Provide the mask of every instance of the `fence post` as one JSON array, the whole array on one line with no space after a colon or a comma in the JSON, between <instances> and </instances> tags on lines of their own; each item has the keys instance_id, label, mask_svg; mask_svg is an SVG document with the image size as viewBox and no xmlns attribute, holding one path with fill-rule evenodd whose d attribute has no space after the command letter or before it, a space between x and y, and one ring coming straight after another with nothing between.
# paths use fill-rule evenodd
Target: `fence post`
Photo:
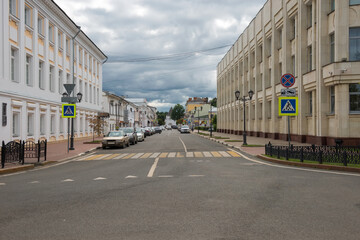
<instances>
[{"instance_id":1,"label":"fence post","mask_svg":"<svg viewBox=\"0 0 360 240\"><path fill-rule=\"evenodd\" d=\"M38 158L38 162L40 162L40 155L41 151L39 150L41 150L40 145L40 140L38 140L37 153Z\"/></svg>"},{"instance_id":2,"label":"fence post","mask_svg":"<svg viewBox=\"0 0 360 240\"><path fill-rule=\"evenodd\" d=\"M346 150L344 150L343 155L343 162L344 166L347 166L347 155Z\"/></svg>"},{"instance_id":3,"label":"fence post","mask_svg":"<svg viewBox=\"0 0 360 240\"><path fill-rule=\"evenodd\" d=\"M286 160L289 160L289 147L286 147Z\"/></svg>"},{"instance_id":4,"label":"fence post","mask_svg":"<svg viewBox=\"0 0 360 240\"><path fill-rule=\"evenodd\" d=\"M47 151L47 138L45 141L44 157L45 157L44 161L46 161Z\"/></svg>"},{"instance_id":5,"label":"fence post","mask_svg":"<svg viewBox=\"0 0 360 240\"><path fill-rule=\"evenodd\" d=\"M278 146L277 149L277 158L280 159L280 146Z\"/></svg>"},{"instance_id":6,"label":"fence post","mask_svg":"<svg viewBox=\"0 0 360 240\"><path fill-rule=\"evenodd\" d=\"M5 145L4 141L2 141L2 145L1 158L1 164L2 168L4 168L5 162L5 153L6 155Z\"/></svg>"},{"instance_id":7,"label":"fence post","mask_svg":"<svg viewBox=\"0 0 360 240\"><path fill-rule=\"evenodd\" d=\"M301 147L300 150L300 161L303 162L304 161L303 156L303 147Z\"/></svg>"},{"instance_id":8,"label":"fence post","mask_svg":"<svg viewBox=\"0 0 360 240\"><path fill-rule=\"evenodd\" d=\"M322 150L320 150L319 153L319 160L318 158L319 164L320 164L324 163L322 161Z\"/></svg>"},{"instance_id":9,"label":"fence post","mask_svg":"<svg viewBox=\"0 0 360 240\"><path fill-rule=\"evenodd\" d=\"M20 158L22 165L24 165L24 157L25 153L24 155L25 151L25 141L23 139L22 144L20 140L20 150L21 151Z\"/></svg>"},{"instance_id":10,"label":"fence post","mask_svg":"<svg viewBox=\"0 0 360 240\"><path fill-rule=\"evenodd\" d=\"M269 154L272 158L272 146L270 142L269 143L268 147L269 145Z\"/></svg>"}]
</instances>

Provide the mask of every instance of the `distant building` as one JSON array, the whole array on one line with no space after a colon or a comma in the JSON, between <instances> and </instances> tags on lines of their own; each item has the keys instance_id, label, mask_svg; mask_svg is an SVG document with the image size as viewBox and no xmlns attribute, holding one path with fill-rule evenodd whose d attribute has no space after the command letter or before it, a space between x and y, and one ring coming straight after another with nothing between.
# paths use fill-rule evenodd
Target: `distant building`
<instances>
[{"instance_id":1,"label":"distant building","mask_svg":"<svg viewBox=\"0 0 360 240\"><path fill-rule=\"evenodd\" d=\"M130 125L131 126L139 127L154 126L156 122L157 117L156 116L157 109L156 108L149 105L148 104L146 99L144 98L126 98L125 100L130 103L129 104L128 109Z\"/></svg>"},{"instance_id":2,"label":"distant building","mask_svg":"<svg viewBox=\"0 0 360 240\"><path fill-rule=\"evenodd\" d=\"M128 126L129 122L127 110L127 107L129 103L122 97L106 91L105 90L102 94L102 109L101 113L103 114L102 116L107 123L107 125L104 130L105 133L108 133L110 131L116 130L117 128L124 127Z\"/></svg>"}]
</instances>

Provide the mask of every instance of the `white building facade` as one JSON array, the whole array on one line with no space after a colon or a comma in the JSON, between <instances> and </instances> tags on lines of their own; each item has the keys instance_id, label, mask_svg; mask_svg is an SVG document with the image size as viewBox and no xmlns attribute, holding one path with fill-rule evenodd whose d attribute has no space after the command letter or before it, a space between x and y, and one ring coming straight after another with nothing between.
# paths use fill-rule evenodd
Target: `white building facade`
<instances>
[{"instance_id":1,"label":"white building facade","mask_svg":"<svg viewBox=\"0 0 360 240\"><path fill-rule=\"evenodd\" d=\"M51 142L66 138L67 130L67 119L62 118L61 96L64 91L63 83L76 83L74 93L82 92L83 96L81 103L77 103L77 113L74 122L74 137L85 137L92 133L88 125L88 118L96 115L101 110L102 76L102 66L107 57L52 0L35 1L31 0L1 0L0 5L1 9L0 18L0 99L2 118L0 129L1 140L7 141L16 140L31 140L46 139ZM71 74L74 69L74 79ZM74 43L74 55L72 52ZM72 62L74 56L74 68Z\"/></svg>"},{"instance_id":2,"label":"white building facade","mask_svg":"<svg viewBox=\"0 0 360 240\"><path fill-rule=\"evenodd\" d=\"M129 115L129 119L133 119L134 126L137 127L145 127L150 126L148 127L154 126L156 119L157 115L156 114L157 109L155 107L149 106L146 99L144 98L126 98L127 101L132 104L129 105L128 110Z\"/></svg>"},{"instance_id":3,"label":"white building facade","mask_svg":"<svg viewBox=\"0 0 360 240\"><path fill-rule=\"evenodd\" d=\"M281 76L286 73L292 73L296 79L295 85L298 101L298 116L290 117L291 139L297 141L323 145L334 145L337 138L347 145L359 145L360 119L360 0L268 0L221 61L217 67L218 131L235 134L242 134L245 120L246 130L250 135L286 140L288 126L286 117L279 116L278 99L281 95L281 89L284 88L280 83ZM251 89L254 93L253 98L245 102L245 109L243 102L236 99L235 93L238 89L241 93L240 98L247 96ZM246 119L242 118L245 110Z\"/></svg>"},{"instance_id":4,"label":"white building facade","mask_svg":"<svg viewBox=\"0 0 360 240\"><path fill-rule=\"evenodd\" d=\"M102 116L106 122L107 123L104 130L104 131L106 135L109 131L113 131L119 128L128 126L129 122L128 116L127 113L127 107L129 103L122 97L116 95L109 92L104 91L102 94L103 95L102 100Z\"/></svg>"}]
</instances>

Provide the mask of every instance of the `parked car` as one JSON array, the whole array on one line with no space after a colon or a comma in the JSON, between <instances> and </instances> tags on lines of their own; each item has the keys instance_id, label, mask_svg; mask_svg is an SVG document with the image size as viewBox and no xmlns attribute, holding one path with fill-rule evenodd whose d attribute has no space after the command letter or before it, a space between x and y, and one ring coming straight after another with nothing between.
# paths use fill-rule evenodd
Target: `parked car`
<instances>
[{"instance_id":1,"label":"parked car","mask_svg":"<svg viewBox=\"0 0 360 240\"><path fill-rule=\"evenodd\" d=\"M118 131L112 131L107 134L102 140L102 148L104 149L108 147L121 147L123 148L130 145L129 140L129 138L124 131L120 130Z\"/></svg>"},{"instance_id":2,"label":"parked car","mask_svg":"<svg viewBox=\"0 0 360 240\"><path fill-rule=\"evenodd\" d=\"M172 130L172 127L170 125L166 125L165 128L167 130Z\"/></svg>"},{"instance_id":3,"label":"parked car","mask_svg":"<svg viewBox=\"0 0 360 240\"><path fill-rule=\"evenodd\" d=\"M132 145L137 144L138 140L137 135L134 128L132 127L125 127L127 128L122 128L122 130L126 133L129 138L129 140Z\"/></svg>"},{"instance_id":4,"label":"parked car","mask_svg":"<svg viewBox=\"0 0 360 240\"><path fill-rule=\"evenodd\" d=\"M151 129L148 127L143 128L145 129L145 136L151 136L152 134Z\"/></svg>"},{"instance_id":5,"label":"parked car","mask_svg":"<svg viewBox=\"0 0 360 240\"><path fill-rule=\"evenodd\" d=\"M161 134L162 132L161 128L159 127L155 127L154 130L155 128L155 133L157 133Z\"/></svg>"},{"instance_id":6,"label":"parked car","mask_svg":"<svg viewBox=\"0 0 360 240\"><path fill-rule=\"evenodd\" d=\"M155 128L154 127L150 127L152 134L155 134Z\"/></svg>"},{"instance_id":7,"label":"parked car","mask_svg":"<svg viewBox=\"0 0 360 240\"><path fill-rule=\"evenodd\" d=\"M139 141L143 142L145 140L145 136L143 130L142 132L142 128L136 128L136 132L138 140Z\"/></svg>"},{"instance_id":8,"label":"parked car","mask_svg":"<svg viewBox=\"0 0 360 240\"><path fill-rule=\"evenodd\" d=\"M144 135L144 139L145 139L147 135L146 134L146 129L142 127L141 130L142 131Z\"/></svg>"},{"instance_id":9,"label":"parked car","mask_svg":"<svg viewBox=\"0 0 360 240\"><path fill-rule=\"evenodd\" d=\"M172 125L171 127L172 129L176 129L179 128L175 125Z\"/></svg>"},{"instance_id":10,"label":"parked car","mask_svg":"<svg viewBox=\"0 0 360 240\"><path fill-rule=\"evenodd\" d=\"M190 133L190 129L188 125L184 125L180 128L180 132L183 133Z\"/></svg>"}]
</instances>

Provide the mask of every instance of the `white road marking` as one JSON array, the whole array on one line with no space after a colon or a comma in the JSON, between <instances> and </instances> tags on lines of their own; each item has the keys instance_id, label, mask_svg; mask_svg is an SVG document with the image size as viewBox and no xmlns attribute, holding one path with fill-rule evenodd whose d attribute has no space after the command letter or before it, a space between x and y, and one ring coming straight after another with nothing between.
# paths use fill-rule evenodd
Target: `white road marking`
<instances>
[{"instance_id":1,"label":"white road marking","mask_svg":"<svg viewBox=\"0 0 360 240\"><path fill-rule=\"evenodd\" d=\"M95 159L96 160L100 160L105 158L111 155L112 154L106 154L100 157Z\"/></svg>"},{"instance_id":2,"label":"white road marking","mask_svg":"<svg viewBox=\"0 0 360 240\"><path fill-rule=\"evenodd\" d=\"M194 153L192 152L186 152L186 157L194 157Z\"/></svg>"},{"instance_id":3,"label":"white road marking","mask_svg":"<svg viewBox=\"0 0 360 240\"><path fill-rule=\"evenodd\" d=\"M136 159L143 155L145 153L139 153L137 154L130 158L135 159Z\"/></svg>"},{"instance_id":4,"label":"white road marking","mask_svg":"<svg viewBox=\"0 0 360 240\"><path fill-rule=\"evenodd\" d=\"M329 171L319 170L307 169L299 167L293 167L278 165L276 165L252 159L246 156L241 153L229 148L229 150L233 151L237 153L244 158L252 162L259 163L257 164L265 165L273 167L288 169L291 169L301 171L313 172L329 174L340 175L353 176L360 177L360 174L355 174L339 172Z\"/></svg>"},{"instance_id":5,"label":"white road marking","mask_svg":"<svg viewBox=\"0 0 360 240\"><path fill-rule=\"evenodd\" d=\"M187 149L185 144L180 137L179 138L182 143L185 150L185 153L187 153Z\"/></svg>"},{"instance_id":6,"label":"white road marking","mask_svg":"<svg viewBox=\"0 0 360 240\"><path fill-rule=\"evenodd\" d=\"M211 153L209 152L203 152L204 156L207 157L213 157Z\"/></svg>"},{"instance_id":7,"label":"white road marking","mask_svg":"<svg viewBox=\"0 0 360 240\"><path fill-rule=\"evenodd\" d=\"M126 153L124 153L112 159L120 159L126 156L127 155L129 154Z\"/></svg>"},{"instance_id":8,"label":"white road marking","mask_svg":"<svg viewBox=\"0 0 360 240\"><path fill-rule=\"evenodd\" d=\"M96 180L107 180L105 179L107 178L99 177L92 180L98 181Z\"/></svg>"},{"instance_id":9,"label":"white road marking","mask_svg":"<svg viewBox=\"0 0 360 240\"><path fill-rule=\"evenodd\" d=\"M171 152L170 154L169 152L168 158L174 158L176 156L176 152Z\"/></svg>"},{"instance_id":10,"label":"white road marking","mask_svg":"<svg viewBox=\"0 0 360 240\"><path fill-rule=\"evenodd\" d=\"M36 184L41 182L38 181L33 181L28 183L32 184Z\"/></svg>"},{"instance_id":11,"label":"white road marking","mask_svg":"<svg viewBox=\"0 0 360 240\"><path fill-rule=\"evenodd\" d=\"M75 180L69 179L65 179L65 180L60 181L62 182L73 182Z\"/></svg>"},{"instance_id":12,"label":"white road marking","mask_svg":"<svg viewBox=\"0 0 360 240\"><path fill-rule=\"evenodd\" d=\"M161 175L157 177L161 178L171 178L175 176L172 175Z\"/></svg>"},{"instance_id":13,"label":"white road marking","mask_svg":"<svg viewBox=\"0 0 360 240\"><path fill-rule=\"evenodd\" d=\"M148 173L147 177L153 177L154 172L157 166L157 164L159 160L159 158L156 158L151 168L150 169L149 173Z\"/></svg>"},{"instance_id":14,"label":"white road marking","mask_svg":"<svg viewBox=\"0 0 360 240\"><path fill-rule=\"evenodd\" d=\"M206 175L188 175L188 177L204 177Z\"/></svg>"},{"instance_id":15,"label":"white road marking","mask_svg":"<svg viewBox=\"0 0 360 240\"><path fill-rule=\"evenodd\" d=\"M229 154L224 151L219 151L220 154L224 157L231 157Z\"/></svg>"},{"instance_id":16,"label":"white road marking","mask_svg":"<svg viewBox=\"0 0 360 240\"><path fill-rule=\"evenodd\" d=\"M126 177L125 178L125 179L132 178L137 178L137 176L134 176L130 175Z\"/></svg>"},{"instance_id":17,"label":"white road marking","mask_svg":"<svg viewBox=\"0 0 360 240\"><path fill-rule=\"evenodd\" d=\"M154 153L148 158L156 158L162 153L156 152L158 153Z\"/></svg>"},{"instance_id":18,"label":"white road marking","mask_svg":"<svg viewBox=\"0 0 360 240\"><path fill-rule=\"evenodd\" d=\"M95 155L96 154L89 154L91 155L86 155L86 156L78 159L75 161L82 161Z\"/></svg>"}]
</instances>

